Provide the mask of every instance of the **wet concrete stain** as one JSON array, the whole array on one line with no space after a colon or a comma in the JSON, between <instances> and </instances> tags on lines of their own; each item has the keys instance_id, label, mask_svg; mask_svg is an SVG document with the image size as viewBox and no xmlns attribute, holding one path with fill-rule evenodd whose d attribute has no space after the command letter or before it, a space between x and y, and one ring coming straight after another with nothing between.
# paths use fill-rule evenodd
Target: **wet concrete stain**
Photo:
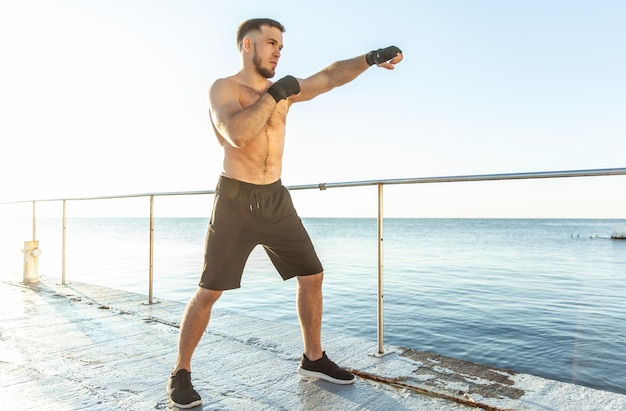
<instances>
[{"instance_id":1,"label":"wet concrete stain","mask_svg":"<svg viewBox=\"0 0 626 411\"><path fill-rule=\"evenodd\" d=\"M456 359L445 357L441 355L413 350L406 348L400 355L416 361L422 364L418 369L414 370L411 377L426 386L455 391L455 394L467 395L478 394L485 398L500 398L519 399L525 394L524 390L515 387L514 382L510 377L516 375L514 371L496 368Z\"/></svg>"}]
</instances>

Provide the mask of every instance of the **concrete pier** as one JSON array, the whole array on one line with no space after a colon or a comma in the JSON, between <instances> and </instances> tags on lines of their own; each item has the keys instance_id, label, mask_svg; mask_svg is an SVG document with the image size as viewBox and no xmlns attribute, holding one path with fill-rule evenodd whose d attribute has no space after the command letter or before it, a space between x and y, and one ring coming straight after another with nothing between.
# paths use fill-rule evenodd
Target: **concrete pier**
<instances>
[{"instance_id":1,"label":"concrete pier","mask_svg":"<svg viewBox=\"0 0 626 411\"><path fill-rule=\"evenodd\" d=\"M192 376L195 387L203 397L203 410L461 410L484 409L563 410L626 410L626 396L466 362L398 347L385 347L389 354L377 358L375 342L337 334L323 334L324 346L331 359L360 375L354 385L342 386L298 376L296 370L301 354L301 338L297 327L224 312L216 308L209 327L196 352ZM81 283L58 285L58 280L44 277L36 284L24 284L18 277L3 276L0 285L0 410L141 410L172 409L166 394L166 381L175 360L179 321L184 309L184 303L167 301L146 305L147 296Z\"/></svg>"}]
</instances>

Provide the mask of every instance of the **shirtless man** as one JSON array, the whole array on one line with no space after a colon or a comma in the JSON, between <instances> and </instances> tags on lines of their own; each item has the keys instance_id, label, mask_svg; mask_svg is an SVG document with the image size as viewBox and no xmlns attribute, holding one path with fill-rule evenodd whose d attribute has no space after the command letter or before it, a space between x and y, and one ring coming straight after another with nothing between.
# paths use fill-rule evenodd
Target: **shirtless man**
<instances>
[{"instance_id":1,"label":"shirtless man","mask_svg":"<svg viewBox=\"0 0 626 411\"><path fill-rule=\"evenodd\" d=\"M373 64L390 70L403 59L400 49L393 46L332 64L305 80L287 76L273 83L267 79L274 77L283 46L282 34L285 27L272 19L253 19L241 23L237 35L237 44L242 57L242 69L235 75L215 81L209 92L211 118L216 136L224 151L223 171L217 184L212 214L207 235L204 267L199 287L187 306L181 322L177 361L168 383L168 391L173 404L180 408L190 408L202 404L200 396L192 387L190 376L192 355L208 324L212 307L224 290L239 288L244 265L253 247L261 244L283 279L297 278L297 310L303 338L304 352L298 371L302 376L315 377L339 384L351 384L355 377L328 359L321 346L322 288L323 269L307 233L293 206L289 193L281 183L282 160L285 137L286 117L292 103L306 101L351 81Z\"/></svg>"}]
</instances>

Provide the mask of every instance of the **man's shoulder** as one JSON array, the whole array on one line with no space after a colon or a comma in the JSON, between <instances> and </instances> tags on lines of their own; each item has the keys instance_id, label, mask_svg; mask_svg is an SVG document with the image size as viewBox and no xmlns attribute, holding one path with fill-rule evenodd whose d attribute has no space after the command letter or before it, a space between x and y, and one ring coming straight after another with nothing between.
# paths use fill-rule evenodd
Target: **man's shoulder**
<instances>
[{"instance_id":1,"label":"man's shoulder","mask_svg":"<svg viewBox=\"0 0 626 411\"><path fill-rule=\"evenodd\" d=\"M229 76L231 77L220 78L216 80L212 84L209 89L209 94L211 101L237 100L240 99L241 92L242 88L241 84L236 80L235 76Z\"/></svg>"},{"instance_id":2,"label":"man's shoulder","mask_svg":"<svg viewBox=\"0 0 626 411\"><path fill-rule=\"evenodd\" d=\"M236 88L241 87L241 85L237 80L235 75L231 76L217 79L212 83L211 88L219 87L220 88L225 87Z\"/></svg>"},{"instance_id":3,"label":"man's shoulder","mask_svg":"<svg viewBox=\"0 0 626 411\"><path fill-rule=\"evenodd\" d=\"M220 78L214 81L211 87L212 90L219 90L224 91L228 90L240 94L251 94L260 95L260 92L249 86L236 74L228 77Z\"/></svg>"},{"instance_id":4,"label":"man's shoulder","mask_svg":"<svg viewBox=\"0 0 626 411\"><path fill-rule=\"evenodd\" d=\"M232 101L237 100L242 107L246 107L253 104L258 100L265 90L256 89L247 84L244 78L239 73L229 77L220 78L214 81L210 88L209 94L212 101ZM268 88L270 83L268 80L267 83Z\"/></svg>"}]
</instances>

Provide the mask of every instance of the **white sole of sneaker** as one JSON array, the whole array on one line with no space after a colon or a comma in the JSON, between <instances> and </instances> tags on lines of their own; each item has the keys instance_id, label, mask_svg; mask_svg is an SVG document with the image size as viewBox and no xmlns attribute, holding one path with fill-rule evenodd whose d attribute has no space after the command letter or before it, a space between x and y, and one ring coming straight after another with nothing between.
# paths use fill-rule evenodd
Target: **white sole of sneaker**
<instances>
[{"instance_id":1,"label":"white sole of sneaker","mask_svg":"<svg viewBox=\"0 0 626 411\"><path fill-rule=\"evenodd\" d=\"M193 402L190 404L185 405L183 404L179 404L175 402L170 400L171 404L175 407L181 409L188 409L197 407L202 405L202 401L200 400Z\"/></svg>"},{"instance_id":2,"label":"white sole of sneaker","mask_svg":"<svg viewBox=\"0 0 626 411\"><path fill-rule=\"evenodd\" d=\"M175 402L170 400L170 401L172 404L174 406L181 409L188 409L197 407L202 405L202 400L198 400L189 404L183 405L185 404L179 404Z\"/></svg>"},{"instance_id":3,"label":"white sole of sneaker","mask_svg":"<svg viewBox=\"0 0 626 411\"><path fill-rule=\"evenodd\" d=\"M354 378L349 380L345 380L337 379L322 373L308 370L301 368L303 367L298 367L298 372L301 376L317 378L333 383L337 384L346 385L354 383Z\"/></svg>"}]
</instances>

